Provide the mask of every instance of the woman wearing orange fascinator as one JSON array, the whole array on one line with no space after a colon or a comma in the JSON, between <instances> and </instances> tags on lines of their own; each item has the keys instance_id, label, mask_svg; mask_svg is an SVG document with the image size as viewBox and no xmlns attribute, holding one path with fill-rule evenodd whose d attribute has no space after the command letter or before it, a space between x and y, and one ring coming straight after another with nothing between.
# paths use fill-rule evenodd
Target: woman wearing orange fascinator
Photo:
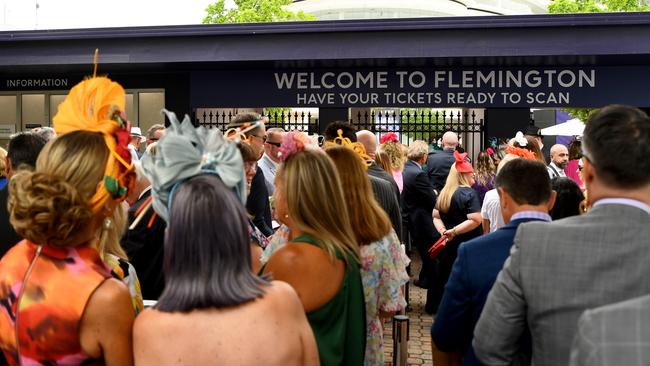
<instances>
[{"instance_id":1,"label":"woman wearing orange fascinator","mask_svg":"<svg viewBox=\"0 0 650 366\"><path fill-rule=\"evenodd\" d=\"M53 120L58 137L47 144L38 158L34 172L21 172L11 179L8 206L12 225L24 240L14 246L0 261L0 295L3 306L0 310L0 345L10 365L129 365L133 364L131 330L135 313L129 290L122 282L112 278L111 270L102 260L98 248L104 247L114 227L113 219L120 202L125 199L133 184L134 175L127 147L130 126L124 114L125 96L123 88L105 77L92 77L72 88Z\"/></svg>"}]
</instances>

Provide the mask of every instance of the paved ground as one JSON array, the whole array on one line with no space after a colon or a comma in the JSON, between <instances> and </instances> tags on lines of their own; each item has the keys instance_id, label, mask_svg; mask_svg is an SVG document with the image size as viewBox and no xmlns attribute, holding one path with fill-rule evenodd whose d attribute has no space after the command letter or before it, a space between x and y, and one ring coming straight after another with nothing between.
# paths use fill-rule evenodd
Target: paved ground
<instances>
[{"instance_id":1,"label":"paved ground","mask_svg":"<svg viewBox=\"0 0 650 366\"><path fill-rule=\"evenodd\" d=\"M417 253L413 253L412 257L411 274L411 283L409 287L409 299L410 311L405 314L409 317L410 327L408 347L408 365L433 365L432 359L431 348L430 328L432 323L432 316L427 314L424 310L426 298L426 290L417 287L412 284L414 278L419 272L421 263ZM393 347L392 330L392 325L389 321L386 325L384 336L385 342L386 365L392 365L392 351Z\"/></svg>"}]
</instances>

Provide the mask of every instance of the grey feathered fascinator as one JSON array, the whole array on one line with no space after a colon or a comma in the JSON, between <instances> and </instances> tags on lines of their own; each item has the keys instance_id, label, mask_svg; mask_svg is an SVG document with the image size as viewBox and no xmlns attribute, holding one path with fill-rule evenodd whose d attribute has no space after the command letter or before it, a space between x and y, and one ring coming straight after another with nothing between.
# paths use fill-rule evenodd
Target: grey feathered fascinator
<instances>
[{"instance_id":1,"label":"grey feathered fascinator","mask_svg":"<svg viewBox=\"0 0 650 366\"><path fill-rule=\"evenodd\" d=\"M218 129L206 129L202 126L195 128L186 114L181 123L174 113L163 109L162 111L172 123L158 143L155 156L145 155L141 161L142 166L152 185L153 206L157 214L168 222L170 205L176 187L185 180L200 174L217 174L225 185L233 190L244 204L246 199L246 189L244 165L240 152L234 143L230 143Z\"/></svg>"}]
</instances>

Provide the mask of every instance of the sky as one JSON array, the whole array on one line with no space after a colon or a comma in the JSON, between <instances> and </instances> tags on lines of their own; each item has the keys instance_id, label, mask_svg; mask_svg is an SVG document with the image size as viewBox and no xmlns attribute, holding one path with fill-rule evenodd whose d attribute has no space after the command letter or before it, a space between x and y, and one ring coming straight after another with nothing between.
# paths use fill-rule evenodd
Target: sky
<instances>
[{"instance_id":1,"label":"sky","mask_svg":"<svg viewBox=\"0 0 650 366\"><path fill-rule=\"evenodd\" d=\"M217 0L69 0L0 0L0 31L15 30L89 28L158 25L169 25L200 24L205 14L205 8Z\"/></svg>"}]
</instances>

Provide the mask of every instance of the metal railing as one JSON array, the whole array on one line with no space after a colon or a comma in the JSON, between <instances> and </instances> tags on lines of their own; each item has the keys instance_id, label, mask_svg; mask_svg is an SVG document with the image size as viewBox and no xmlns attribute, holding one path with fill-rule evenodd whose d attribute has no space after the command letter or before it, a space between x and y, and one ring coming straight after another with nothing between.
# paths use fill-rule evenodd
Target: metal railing
<instances>
[{"instance_id":1,"label":"metal railing","mask_svg":"<svg viewBox=\"0 0 650 366\"><path fill-rule=\"evenodd\" d=\"M425 140L434 150L438 141L446 131L455 131L462 140L461 146L467 151L472 162L484 146L484 126L483 119L476 115L475 111L422 111L400 110L398 111L373 111L359 112L351 116L349 122L358 130L369 130L378 135L379 138L389 132L396 133L401 142L407 145L416 140ZM309 112L295 112L286 111L268 113L261 116L268 118L267 128L278 127L287 131L298 130L314 134L321 130L323 126L319 126L319 120ZM208 128L220 128L223 132L236 114L231 111L222 111L206 109L199 109L194 118L195 124L204 126Z\"/></svg>"}]
</instances>

